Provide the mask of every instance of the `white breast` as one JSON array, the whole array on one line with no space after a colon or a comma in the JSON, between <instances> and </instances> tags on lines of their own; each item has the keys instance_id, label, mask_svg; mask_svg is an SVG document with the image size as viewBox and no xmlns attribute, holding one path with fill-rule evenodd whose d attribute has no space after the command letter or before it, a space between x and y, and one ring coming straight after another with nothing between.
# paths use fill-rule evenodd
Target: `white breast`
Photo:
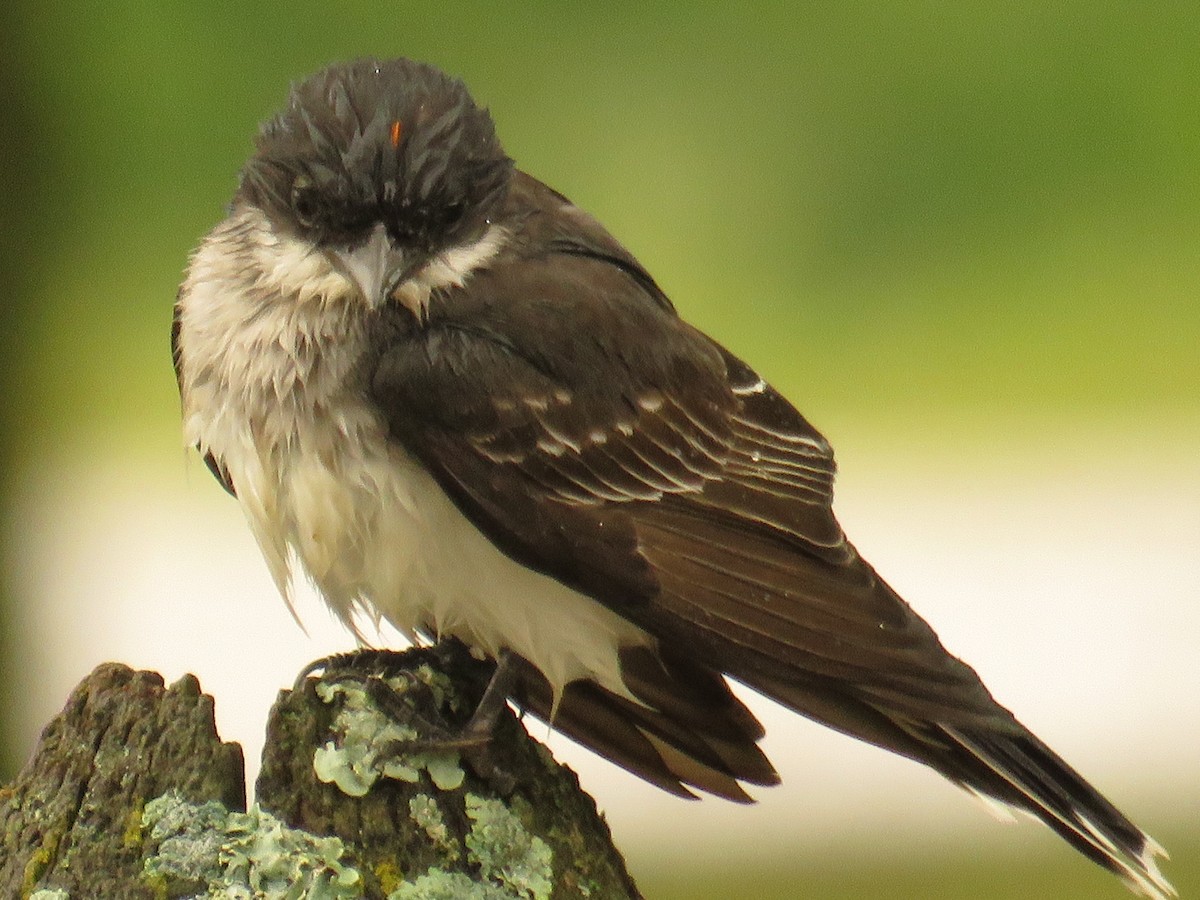
<instances>
[{"instance_id":1,"label":"white breast","mask_svg":"<svg viewBox=\"0 0 1200 900\"><path fill-rule=\"evenodd\" d=\"M492 655L509 647L539 668L557 691L574 679L587 677L624 694L617 658L618 647L648 642L646 634L591 599L509 559L460 513L427 471L387 436L385 425L364 394L355 366L365 341L365 311L349 283L302 244L261 243L253 252L271 261L254 285L231 290L229 225L218 228L196 253L181 293L182 386L185 442L213 455L227 471L277 584L287 597L297 563L351 629L357 615L386 620L406 634L454 635ZM300 277L307 286L299 301L280 297ZM261 259L231 261L245 269Z\"/></svg>"}]
</instances>

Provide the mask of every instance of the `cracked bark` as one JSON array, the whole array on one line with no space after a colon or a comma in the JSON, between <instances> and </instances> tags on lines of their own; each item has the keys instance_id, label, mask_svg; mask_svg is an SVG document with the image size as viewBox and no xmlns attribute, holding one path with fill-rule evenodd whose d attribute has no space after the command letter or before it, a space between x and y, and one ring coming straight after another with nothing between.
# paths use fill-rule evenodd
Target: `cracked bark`
<instances>
[{"instance_id":1,"label":"cracked bark","mask_svg":"<svg viewBox=\"0 0 1200 900\"><path fill-rule=\"evenodd\" d=\"M39 887L57 887L78 898L153 898L153 892L139 880L142 864L139 830L143 803L174 787L193 800L217 800L232 809L246 806L241 746L220 742L215 730L212 698L201 693L197 679L187 675L167 689L158 673L137 671L109 662L96 668L71 694L63 711L47 725L32 758L12 783L0 789L0 897L25 898Z\"/></svg>"}]
</instances>

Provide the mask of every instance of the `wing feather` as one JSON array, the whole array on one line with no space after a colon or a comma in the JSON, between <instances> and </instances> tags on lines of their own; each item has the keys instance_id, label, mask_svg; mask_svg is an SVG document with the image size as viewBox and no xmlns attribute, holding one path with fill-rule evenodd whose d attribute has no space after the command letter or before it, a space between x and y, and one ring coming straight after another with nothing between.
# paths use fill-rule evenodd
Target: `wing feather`
<instances>
[{"instance_id":1,"label":"wing feather","mask_svg":"<svg viewBox=\"0 0 1200 900\"><path fill-rule=\"evenodd\" d=\"M582 590L663 639L699 642L714 665L741 678L828 678L915 715L942 703L964 722L995 715L994 703L970 669L944 652L933 633L865 564L847 541L831 510L835 465L829 444L795 409L748 366L676 317L669 306L646 302L645 283L601 254L570 252L552 260L559 277L548 283L544 256L483 272L432 309L428 321L395 328L402 337L382 352L372 387L396 438L427 465L468 516L511 557ZM577 330L602 314L606 328Z\"/></svg>"}]
</instances>

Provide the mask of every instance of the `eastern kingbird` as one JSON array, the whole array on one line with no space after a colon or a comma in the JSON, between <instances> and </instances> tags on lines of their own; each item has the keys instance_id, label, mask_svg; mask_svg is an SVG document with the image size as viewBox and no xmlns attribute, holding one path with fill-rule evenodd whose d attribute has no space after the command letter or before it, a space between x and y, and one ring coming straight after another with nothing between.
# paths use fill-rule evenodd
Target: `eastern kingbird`
<instances>
[{"instance_id":1,"label":"eastern kingbird","mask_svg":"<svg viewBox=\"0 0 1200 900\"><path fill-rule=\"evenodd\" d=\"M773 785L779 777L759 748L762 727L727 685L730 677L827 726L926 764L966 789L1027 811L1146 897L1175 895L1155 864L1162 849L993 699L974 671L945 650L932 630L858 555L831 512L835 465L829 444L794 407L741 360L681 319L652 277L597 221L557 192L514 167L497 139L491 119L460 82L421 62L368 59L329 67L294 87L284 110L263 126L228 213L195 251L179 294L172 338L187 443L197 447L218 479L238 499L284 597L296 566L351 629L359 616L388 621L416 642L451 636L518 671L514 700L584 744L659 787L686 796L694 788L735 800L748 800L739 783Z\"/></svg>"}]
</instances>

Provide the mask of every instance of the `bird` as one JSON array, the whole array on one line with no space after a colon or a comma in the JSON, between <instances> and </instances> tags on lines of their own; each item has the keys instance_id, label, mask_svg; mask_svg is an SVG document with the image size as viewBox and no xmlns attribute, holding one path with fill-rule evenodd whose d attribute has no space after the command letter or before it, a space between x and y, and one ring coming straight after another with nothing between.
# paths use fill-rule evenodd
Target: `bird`
<instances>
[{"instance_id":1,"label":"bird","mask_svg":"<svg viewBox=\"0 0 1200 900\"><path fill-rule=\"evenodd\" d=\"M835 460L829 443L795 407L742 360L682 319L654 278L594 217L515 165L501 146L492 118L457 77L415 60L367 58L333 64L292 85L285 107L262 125L226 215L193 251L174 306L172 353L180 393L184 439L238 501L285 601L296 579L309 578L334 613L361 638L359 621L387 622L416 643L454 639L496 663L501 695L653 785L687 798L700 792L746 803L746 785L772 786L780 777L759 746L764 729L729 684L737 682L820 724L924 764L971 793L1026 811L1144 897L1176 896L1156 864L1165 851L993 698L974 670L945 649L932 629L857 552L832 512Z\"/></svg>"}]
</instances>

